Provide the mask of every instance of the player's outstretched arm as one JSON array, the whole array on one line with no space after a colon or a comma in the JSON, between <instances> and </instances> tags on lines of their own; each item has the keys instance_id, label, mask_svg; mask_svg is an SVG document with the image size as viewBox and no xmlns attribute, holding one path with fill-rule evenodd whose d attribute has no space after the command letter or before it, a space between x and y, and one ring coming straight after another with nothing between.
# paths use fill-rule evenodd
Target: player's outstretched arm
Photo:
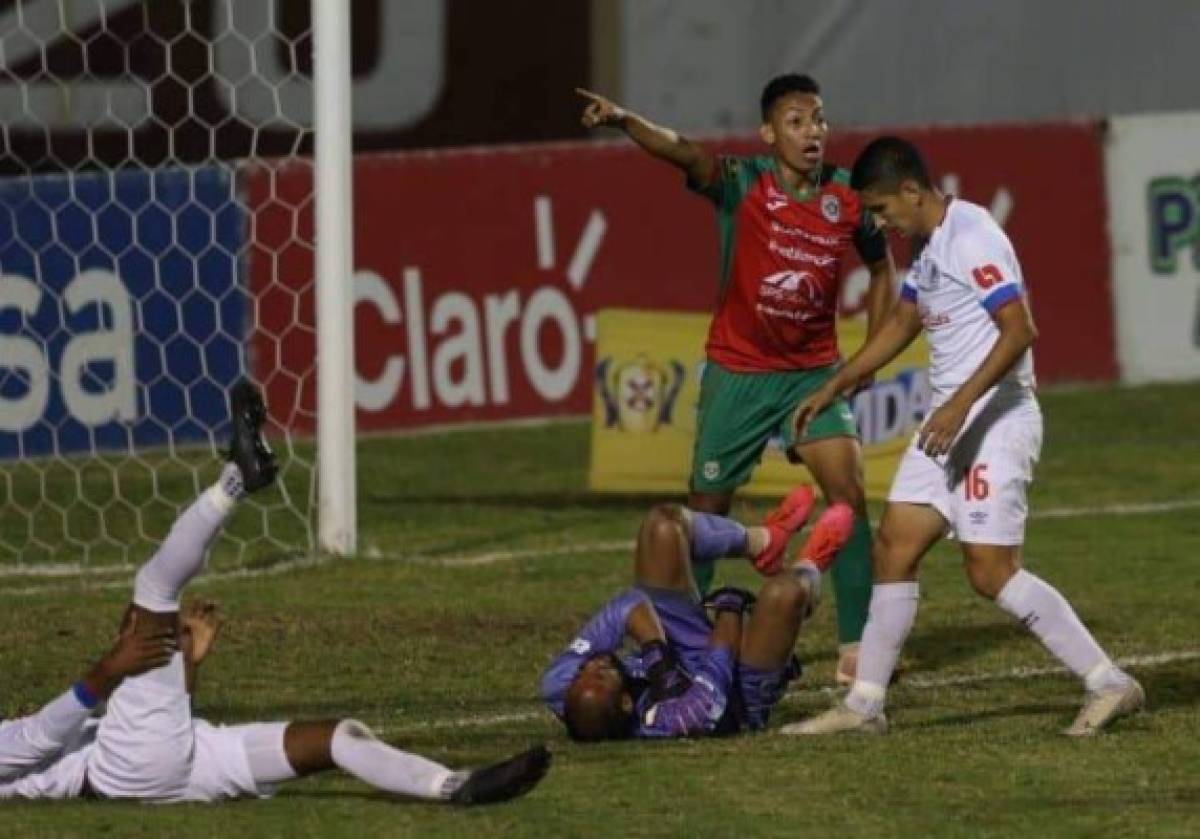
<instances>
[{"instance_id":1,"label":"player's outstretched arm","mask_svg":"<svg viewBox=\"0 0 1200 839\"><path fill-rule=\"evenodd\" d=\"M793 416L794 425L800 438L806 433L809 423L836 399L838 395L853 387L857 382L873 374L893 359L910 344L920 332L922 326L919 311L915 303L901 298L895 305L881 327L847 363L817 391L799 404Z\"/></svg>"},{"instance_id":2,"label":"player's outstretched arm","mask_svg":"<svg viewBox=\"0 0 1200 839\"><path fill-rule=\"evenodd\" d=\"M575 91L587 101L581 119L582 124L589 129L606 126L621 130L642 148L654 156L683 170L693 182L704 184L711 180L716 166L716 158L702 146L670 129L656 124L600 95L577 87Z\"/></svg>"}]
</instances>

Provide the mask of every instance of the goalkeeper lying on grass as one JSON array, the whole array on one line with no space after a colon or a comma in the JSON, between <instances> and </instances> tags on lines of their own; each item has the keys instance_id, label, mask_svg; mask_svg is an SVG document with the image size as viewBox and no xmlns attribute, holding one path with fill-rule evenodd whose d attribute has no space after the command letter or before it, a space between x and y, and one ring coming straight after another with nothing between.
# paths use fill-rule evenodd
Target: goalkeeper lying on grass
<instances>
[{"instance_id":1,"label":"goalkeeper lying on grass","mask_svg":"<svg viewBox=\"0 0 1200 839\"><path fill-rule=\"evenodd\" d=\"M810 487L794 489L761 527L746 527L721 516L689 511L673 505L655 506L643 521L635 550L635 585L609 601L585 626L542 675L541 695L576 741L699 736L765 728L771 709L801 670L792 652L802 621L813 612L819 593L820 577L850 535L854 515L846 504L834 504L823 513L799 556L786 569L783 558L788 539L803 526L813 509L814 497ZM721 588L700 602L693 580L691 565L724 557L747 557L768 577L757 596L737 588ZM627 636L639 648L623 656L618 651Z\"/></svg>"}]
</instances>

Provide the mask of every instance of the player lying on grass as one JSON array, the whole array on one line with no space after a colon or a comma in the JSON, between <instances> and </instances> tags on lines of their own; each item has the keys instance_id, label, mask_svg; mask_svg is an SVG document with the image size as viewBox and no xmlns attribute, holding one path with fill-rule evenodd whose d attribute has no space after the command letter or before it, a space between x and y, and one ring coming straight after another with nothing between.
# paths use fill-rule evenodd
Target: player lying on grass
<instances>
[{"instance_id":1,"label":"player lying on grass","mask_svg":"<svg viewBox=\"0 0 1200 839\"><path fill-rule=\"evenodd\" d=\"M79 742L98 702L108 698L124 678L167 664L177 648L175 633L166 631L148 637L135 633L136 618L131 616L110 651L97 661L72 687L31 715L13 720L0 720L0 783L12 781L44 766Z\"/></svg>"},{"instance_id":2,"label":"player lying on grass","mask_svg":"<svg viewBox=\"0 0 1200 839\"><path fill-rule=\"evenodd\" d=\"M802 622L817 604L821 575L850 536L855 515L847 504L834 504L820 517L799 556L785 570L783 555L789 537L802 527L812 511L815 496L809 487L795 489L761 527L746 527L727 518L668 505L654 507L641 524L634 556L635 586L610 600L586 625L544 673L540 687L544 701L564 723L571 738L582 741L629 738L663 738L725 734L765 728L771 709L801 670L792 652ZM743 589L720 588L700 602L692 571L693 563L709 563L722 557L748 557L768 576L756 597ZM626 637L637 646L636 652L618 653ZM705 604L715 613L710 621Z\"/></svg>"},{"instance_id":3,"label":"player lying on grass","mask_svg":"<svg viewBox=\"0 0 1200 839\"><path fill-rule=\"evenodd\" d=\"M512 798L530 790L545 774L551 756L540 746L477 771L455 771L423 757L398 750L376 739L367 726L353 719L216 726L192 716L190 696L197 668L211 649L218 628L215 610L203 605L179 616L181 589L203 566L208 546L244 495L270 485L277 471L274 455L259 431L266 415L261 398L252 386L243 382L232 393L233 432L230 459L218 480L180 516L156 555L137 572L133 600L123 617L121 639L96 675L79 681L69 697L60 697L36 715L5 727L21 735L0 741L12 753L0 755L0 766L12 767L0 785L0 799L90 797L172 802L271 796L280 782L338 767L385 793L456 804L480 804ZM87 722L83 709L109 694L106 711L98 721Z\"/></svg>"}]
</instances>

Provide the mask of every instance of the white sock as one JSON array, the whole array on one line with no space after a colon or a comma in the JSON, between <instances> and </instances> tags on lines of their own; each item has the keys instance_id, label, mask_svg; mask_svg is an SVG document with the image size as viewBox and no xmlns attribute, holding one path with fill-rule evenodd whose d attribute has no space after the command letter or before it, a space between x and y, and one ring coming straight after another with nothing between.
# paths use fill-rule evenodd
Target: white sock
<instances>
[{"instance_id":1,"label":"white sock","mask_svg":"<svg viewBox=\"0 0 1200 839\"><path fill-rule=\"evenodd\" d=\"M881 712L885 703L887 686L890 682L901 649L914 624L919 598L919 586L917 582L879 583L873 586L868 619L861 641L855 681L845 700L847 706L858 713L873 716Z\"/></svg>"},{"instance_id":2,"label":"white sock","mask_svg":"<svg viewBox=\"0 0 1200 839\"><path fill-rule=\"evenodd\" d=\"M1128 677L1113 664L1080 620L1066 599L1053 587L1038 577L1022 569L1017 572L1004 586L995 600L1001 608L1021 621L1059 661L1084 681L1087 689L1093 691L1122 684Z\"/></svg>"},{"instance_id":3,"label":"white sock","mask_svg":"<svg viewBox=\"0 0 1200 839\"><path fill-rule=\"evenodd\" d=\"M230 463L225 466L217 483L210 487L180 515L157 552L138 572L135 579L133 603L152 612L178 612L180 591L203 567L208 547L233 509L238 498L243 494L241 474L236 465Z\"/></svg>"},{"instance_id":4,"label":"white sock","mask_svg":"<svg viewBox=\"0 0 1200 839\"><path fill-rule=\"evenodd\" d=\"M460 786L467 776L467 772L456 772L424 757L399 750L377 739L367 726L355 720L343 720L335 729L331 745L332 757L337 766L374 787L386 792L435 800L445 800Z\"/></svg>"}]
</instances>

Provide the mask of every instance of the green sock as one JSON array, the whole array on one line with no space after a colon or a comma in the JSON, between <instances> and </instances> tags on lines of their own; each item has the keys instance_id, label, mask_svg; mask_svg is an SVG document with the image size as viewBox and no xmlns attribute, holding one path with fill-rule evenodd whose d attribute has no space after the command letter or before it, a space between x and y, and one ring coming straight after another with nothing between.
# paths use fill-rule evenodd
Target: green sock
<instances>
[{"instance_id":1,"label":"green sock","mask_svg":"<svg viewBox=\"0 0 1200 839\"><path fill-rule=\"evenodd\" d=\"M715 562L711 560L707 560L697 561L693 560L692 565L692 573L701 599L707 594L711 587L715 574Z\"/></svg>"},{"instance_id":2,"label":"green sock","mask_svg":"<svg viewBox=\"0 0 1200 839\"><path fill-rule=\"evenodd\" d=\"M860 641L867 620L872 590L871 543L872 536L869 521L856 517L851 537L838 555L831 571L836 599L837 623L839 643L846 644Z\"/></svg>"}]
</instances>

